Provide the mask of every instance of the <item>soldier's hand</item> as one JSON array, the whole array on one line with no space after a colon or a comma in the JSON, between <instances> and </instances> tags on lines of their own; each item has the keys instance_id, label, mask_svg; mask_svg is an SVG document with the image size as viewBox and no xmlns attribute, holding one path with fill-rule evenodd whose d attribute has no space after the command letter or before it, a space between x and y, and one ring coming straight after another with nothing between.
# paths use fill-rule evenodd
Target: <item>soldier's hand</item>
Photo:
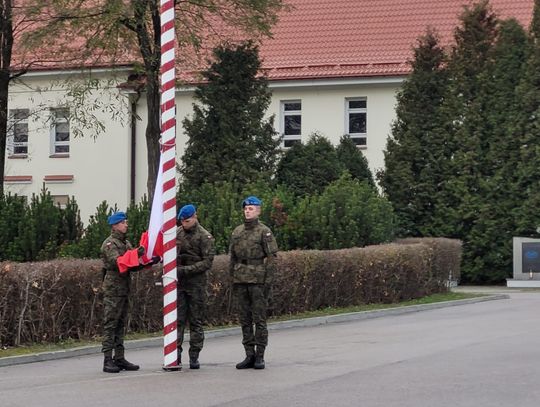
<instances>
[{"instance_id":1,"label":"soldier's hand","mask_svg":"<svg viewBox=\"0 0 540 407\"><path fill-rule=\"evenodd\" d=\"M267 301L269 307L272 302L273 298L273 294L272 285L270 284L265 284L264 287L264 295Z\"/></svg>"},{"instance_id":2,"label":"soldier's hand","mask_svg":"<svg viewBox=\"0 0 540 407\"><path fill-rule=\"evenodd\" d=\"M162 261L161 257L159 256L153 256L151 260L150 265L154 265Z\"/></svg>"},{"instance_id":3,"label":"soldier's hand","mask_svg":"<svg viewBox=\"0 0 540 407\"><path fill-rule=\"evenodd\" d=\"M140 257L144 255L145 253L145 248L143 246L139 246L137 249L138 258L139 257Z\"/></svg>"},{"instance_id":4,"label":"soldier's hand","mask_svg":"<svg viewBox=\"0 0 540 407\"><path fill-rule=\"evenodd\" d=\"M177 270L177 277L178 279L182 278L186 276L186 271L184 266L179 266Z\"/></svg>"}]
</instances>

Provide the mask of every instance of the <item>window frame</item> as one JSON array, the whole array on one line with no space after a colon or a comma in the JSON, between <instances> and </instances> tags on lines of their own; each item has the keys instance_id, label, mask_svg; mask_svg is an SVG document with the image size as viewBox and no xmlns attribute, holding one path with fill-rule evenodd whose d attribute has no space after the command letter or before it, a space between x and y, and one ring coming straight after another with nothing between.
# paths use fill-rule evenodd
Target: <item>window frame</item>
<instances>
[{"instance_id":1,"label":"window frame","mask_svg":"<svg viewBox=\"0 0 540 407\"><path fill-rule=\"evenodd\" d=\"M8 118L9 128L7 144L8 157L13 158L23 158L28 156L29 122L30 114L30 110L25 108L18 108L14 109L10 109L8 113ZM21 124L26 125L26 142L15 141L16 133L16 126ZM16 118L17 113L22 112L27 115L23 118ZM19 148L26 148L26 152L17 152L16 149Z\"/></svg>"},{"instance_id":2,"label":"window frame","mask_svg":"<svg viewBox=\"0 0 540 407\"><path fill-rule=\"evenodd\" d=\"M367 117L368 113L367 102L367 97L350 97L345 99L345 134L347 134L359 149L360 148L364 149L367 148ZM365 114L365 133L354 133L350 132L350 115L355 113L361 113ZM356 101L361 101L365 102L365 107L361 108L350 108L350 102L354 102Z\"/></svg>"},{"instance_id":3,"label":"window frame","mask_svg":"<svg viewBox=\"0 0 540 407\"><path fill-rule=\"evenodd\" d=\"M50 134L50 157L69 157L70 153L70 143L71 139L70 122L69 118L70 112L69 108L51 108L52 120ZM57 141L56 137L58 133L57 130L57 126L60 124L67 124L68 130L68 141ZM68 151L57 151L57 147L63 147L68 146ZM59 114L64 111L66 113Z\"/></svg>"},{"instance_id":4,"label":"window frame","mask_svg":"<svg viewBox=\"0 0 540 407\"><path fill-rule=\"evenodd\" d=\"M282 136L282 148L289 148L296 142L301 143L302 139L302 99L292 99L290 100L280 100L280 133ZM300 134L296 135L285 135L285 124L287 116L300 116ZM300 110L286 110L285 108L287 104L291 104L294 103L300 103ZM292 145L286 146L286 142L293 142Z\"/></svg>"},{"instance_id":5,"label":"window frame","mask_svg":"<svg viewBox=\"0 0 540 407\"><path fill-rule=\"evenodd\" d=\"M69 202L69 195L60 194L58 195L51 195L51 198L53 202L53 204L61 209L66 209Z\"/></svg>"}]
</instances>

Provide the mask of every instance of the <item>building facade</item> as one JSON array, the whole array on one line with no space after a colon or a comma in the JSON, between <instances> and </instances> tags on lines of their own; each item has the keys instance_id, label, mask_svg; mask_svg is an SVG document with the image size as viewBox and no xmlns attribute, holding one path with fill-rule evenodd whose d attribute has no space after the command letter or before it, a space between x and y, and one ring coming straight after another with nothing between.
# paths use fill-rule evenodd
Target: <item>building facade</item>
<instances>
[{"instance_id":1,"label":"building facade","mask_svg":"<svg viewBox=\"0 0 540 407\"><path fill-rule=\"evenodd\" d=\"M418 0L414 1L389 0L360 2L356 0L290 0L294 8L283 15L274 29L273 38L262 41L261 50L264 71L269 80L272 99L267 114L275 116L274 129L284 137L283 148L287 148L296 142L306 142L312 133L319 133L337 145L341 136L348 133L366 157L373 173L384 166L384 151L395 115L396 95L410 70L408 63L416 40L430 25L438 29L443 44L451 43L452 32L465 5L471 5L469 1ZM29 196L38 194L45 186L59 205L65 204L68 196L75 196L81 210L81 219L86 223L102 200L124 209L131 200L139 201L146 192L147 170L145 133L148 109L144 98L116 85L125 82L132 71L128 68L91 70L91 78L100 84L83 100L67 88L88 83L89 71L43 70L28 73L11 84L9 96L10 125L4 183L6 192ZM177 115L177 154L180 161L187 140L181 125L183 118L193 113L193 85L178 87L176 93ZM491 0L494 10L502 17L515 16L525 25L531 20L533 0ZM133 112L141 119L133 121Z\"/></svg>"}]
</instances>

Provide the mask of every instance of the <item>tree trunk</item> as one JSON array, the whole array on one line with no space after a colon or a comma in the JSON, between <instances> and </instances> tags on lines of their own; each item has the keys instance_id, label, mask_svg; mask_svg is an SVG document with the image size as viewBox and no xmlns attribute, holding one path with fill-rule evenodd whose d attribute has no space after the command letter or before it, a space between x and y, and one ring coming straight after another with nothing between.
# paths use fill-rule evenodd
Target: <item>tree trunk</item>
<instances>
[{"instance_id":1,"label":"tree trunk","mask_svg":"<svg viewBox=\"0 0 540 407\"><path fill-rule=\"evenodd\" d=\"M147 153L148 165L148 174L147 183L149 202L152 202L158 170L160 154L160 145L159 141L160 133L160 88L158 72L147 72L147 83L146 94L148 110L148 122L146 130Z\"/></svg>"},{"instance_id":2,"label":"tree trunk","mask_svg":"<svg viewBox=\"0 0 540 407\"><path fill-rule=\"evenodd\" d=\"M6 146L7 136L8 102L9 73L10 72L4 69L0 69L0 198L4 193L4 180L5 168Z\"/></svg>"},{"instance_id":3,"label":"tree trunk","mask_svg":"<svg viewBox=\"0 0 540 407\"><path fill-rule=\"evenodd\" d=\"M8 108L8 90L10 78L11 58L12 54L13 40L12 9L12 0L0 0L0 197L4 192L4 185L5 163L7 134Z\"/></svg>"}]
</instances>

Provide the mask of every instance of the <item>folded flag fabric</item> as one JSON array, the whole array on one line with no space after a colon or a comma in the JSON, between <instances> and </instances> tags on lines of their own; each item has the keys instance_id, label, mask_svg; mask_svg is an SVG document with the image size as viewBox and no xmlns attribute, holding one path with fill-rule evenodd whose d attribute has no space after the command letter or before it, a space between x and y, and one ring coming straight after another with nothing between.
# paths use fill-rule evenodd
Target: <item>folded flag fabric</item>
<instances>
[{"instance_id":1,"label":"folded flag fabric","mask_svg":"<svg viewBox=\"0 0 540 407\"><path fill-rule=\"evenodd\" d=\"M139 257L137 249L132 249L125 252L124 255L120 256L116 260L120 274L123 274L127 272L129 268L135 267L140 265L139 261Z\"/></svg>"},{"instance_id":2,"label":"folded flag fabric","mask_svg":"<svg viewBox=\"0 0 540 407\"><path fill-rule=\"evenodd\" d=\"M153 257L158 256L162 258L163 256L163 234L160 230L157 234L156 239L153 245L149 244L149 235L148 230L142 233L140 240L139 245L145 248L145 254L141 257L143 264L149 263Z\"/></svg>"}]
</instances>

